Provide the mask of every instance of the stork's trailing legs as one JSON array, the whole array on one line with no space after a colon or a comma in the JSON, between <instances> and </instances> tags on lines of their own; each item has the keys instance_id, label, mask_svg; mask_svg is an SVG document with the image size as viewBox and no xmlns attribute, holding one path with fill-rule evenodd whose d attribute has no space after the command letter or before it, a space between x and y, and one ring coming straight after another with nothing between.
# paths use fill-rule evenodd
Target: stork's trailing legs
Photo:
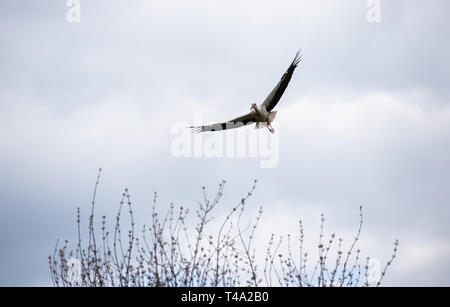
<instances>
[{"instance_id":1,"label":"stork's trailing legs","mask_svg":"<svg viewBox=\"0 0 450 307\"><path fill-rule=\"evenodd\" d=\"M267 122L267 126L269 130L273 135L275 131L275 130L271 125L269 121L270 120L265 121Z\"/></svg>"}]
</instances>

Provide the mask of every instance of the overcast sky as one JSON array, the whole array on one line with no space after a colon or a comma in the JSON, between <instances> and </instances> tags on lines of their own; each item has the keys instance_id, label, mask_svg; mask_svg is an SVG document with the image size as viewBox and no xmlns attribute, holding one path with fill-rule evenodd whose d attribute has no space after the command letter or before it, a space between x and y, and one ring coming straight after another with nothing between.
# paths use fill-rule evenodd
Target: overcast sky
<instances>
[{"instance_id":1,"label":"overcast sky","mask_svg":"<svg viewBox=\"0 0 450 307\"><path fill-rule=\"evenodd\" d=\"M327 216L326 232L335 232L350 241L357 227L359 205L363 205L365 221L361 239L363 253L384 261L390 256L394 239L400 240L399 255L386 277L386 285L450 285L450 105L448 85L450 81L449 2L445 0L423 1L413 0L381 1L381 22L367 21L367 0L329 1L172 1L81 1L81 23L68 23L66 1L35 1L1 0L0 6L0 285L51 285L46 258L52 251L57 238L72 239L75 233L75 207L87 213L98 167L104 168L96 209L112 218L125 185L130 190L140 222L145 222L153 191L158 191L161 210L171 202L194 209L205 185L211 196L222 178L227 180L224 200L217 214L228 209L245 194L255 178L260 181L250 206L264 208L260 234L261 240L267 240L268 233L296 234L297 220L303 218L311 244L316 240L321 212ZM276 168L261 168L259 158L177 158L171 153L172 127L176 122L191 123L197 113L207 122L223 121L247 112L252 102L261 103L281 76L300 47L304 56L277 108L277 135L279 139L279 162Z\"/></svg>"}]
</instances>

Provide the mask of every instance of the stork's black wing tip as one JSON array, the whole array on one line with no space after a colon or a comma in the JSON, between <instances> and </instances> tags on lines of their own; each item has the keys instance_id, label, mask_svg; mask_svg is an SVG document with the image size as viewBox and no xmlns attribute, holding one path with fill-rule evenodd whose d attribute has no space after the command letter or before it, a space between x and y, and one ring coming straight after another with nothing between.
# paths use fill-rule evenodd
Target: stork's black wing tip
<instances>
[{"instance_id":1,"label":"stork's black wing tip","mask_svg":"<svg viewBox=\"0 0 450 307\"><path fill-rule=\"evenodd\" d=\"M203 126L189 126L186 128L191 129L191 133L196 134L200 133L205 131Z\"/></svg>"},{"instance_id":2,"label":"stork's black wing tip","mask_svg":"<svg viewBox=\"0 0 450 307\"><path fill-rule=\"evenodd\" d=\"M300 63L302 59L302 49L299 49L296 54L293 61L292 62L291 66L295 68Z\"/></svg>"}]
</instances>

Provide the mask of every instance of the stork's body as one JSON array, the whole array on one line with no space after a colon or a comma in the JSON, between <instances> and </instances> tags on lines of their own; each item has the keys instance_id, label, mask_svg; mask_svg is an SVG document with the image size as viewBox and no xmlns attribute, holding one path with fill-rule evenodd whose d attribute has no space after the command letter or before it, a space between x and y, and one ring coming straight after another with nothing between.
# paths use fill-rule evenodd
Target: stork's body
<instances>
[{"instance_id":1,"label":"stork's body","mask_svg":"<svg viewBox=\"0 0 450 307\"><path fill-rule=\"evenodd\" d=\"M256 128L267 127L271 133L274 133L274 128L270 125L275 118L277 112L272 110L277 104L283 94L289 83L295 69L301 60L300 52L297 52L296 56L276 86L269 94L265 100L260 105L252 104L249 113L229 121L225 122L202 126L191 127L195 133L196 132L215 131L236 128L252 123L256 123Z\"/></svg>"},{"instance_id":2,"label":"stork's body","mask_svg":"<svg viewBox=\"0 0 450 307\"><path fill-rule=\"evenodd\" d=\"M267 127L272 134L275 131L271 125L271 123L275 118L277 112L275 111L268 112L263 104L260 105L252 104L251 109L251 113L254 117L256 121L256 125L255 128Z\"/></svg>"}]
</instances>

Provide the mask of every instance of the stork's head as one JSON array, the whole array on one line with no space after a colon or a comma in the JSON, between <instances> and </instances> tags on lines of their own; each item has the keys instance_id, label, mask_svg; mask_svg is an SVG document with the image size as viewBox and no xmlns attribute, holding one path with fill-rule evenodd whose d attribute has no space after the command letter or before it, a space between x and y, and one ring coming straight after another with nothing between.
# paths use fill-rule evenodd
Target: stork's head
<instances>
[{"instance_id":1,"label":"stork's head","mask_svg":"<svg viewBox=\"0 0 450 307\"><path fill-rule=\"evenodd\" d=\"M256 111L256 103L252 103L251 106L250 110L255 109Z\"/></svg>"}]
</instances>

